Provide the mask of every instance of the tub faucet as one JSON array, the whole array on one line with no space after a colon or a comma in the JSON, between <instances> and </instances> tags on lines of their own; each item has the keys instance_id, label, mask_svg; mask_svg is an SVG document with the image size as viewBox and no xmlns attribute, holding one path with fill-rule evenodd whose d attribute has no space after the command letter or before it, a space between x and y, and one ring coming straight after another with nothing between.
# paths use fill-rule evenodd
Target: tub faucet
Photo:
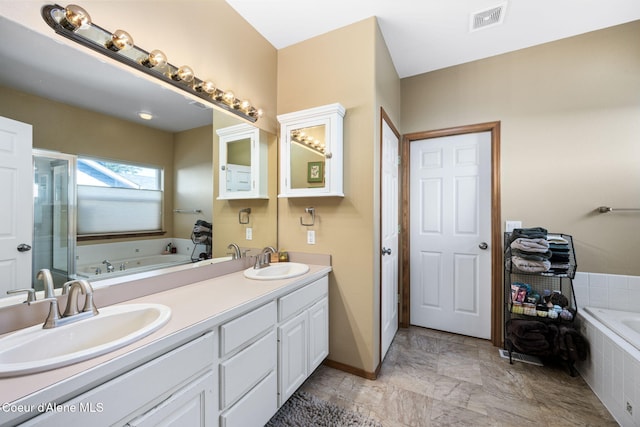
<instances>
[{"instance_id":1,"label":"tub faucet","mask_svg":"<svg viewBox=\"0 0 640 427\"><path fill-rule=\"evenodd\" d=\"M109 260L103 260L103 262L102 263L106 265L107 271L109 273L113 272L114 271L114 267L110 262Z\"/></svg>"},{"instance_id":2,"label":"tub faucet","mask_svg":"<svg viewBox=\"0 0 640 427\"><path fill-rule=\"evenodd\" d=\"M234 251L233 255L232 253L232 258L235 259L240 259L241 257L241 253L240 249L238 245L234 243L232 243L228 245L227 249L233 249Z\"/></svg>"}]
</instances>

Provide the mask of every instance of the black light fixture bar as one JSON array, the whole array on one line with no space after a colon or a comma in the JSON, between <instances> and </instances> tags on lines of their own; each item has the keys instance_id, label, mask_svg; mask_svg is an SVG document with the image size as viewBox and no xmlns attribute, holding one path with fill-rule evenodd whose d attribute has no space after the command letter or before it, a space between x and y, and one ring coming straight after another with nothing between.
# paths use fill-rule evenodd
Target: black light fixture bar
<instances>
[{"instance_id":1,"label":"black light fixture bar","mask_svg":"<svg viewBox=\"0 0 640 427\"><path fill-rule=\"evenodd\" d=\"M156 51L149 52L137 46L130 40L131 44L119 49L113 37L124 33L125 37L130 37L127 33L120 30L113 33L91 22L85 23L78 26L68 17L67 12L70 8L75 7L84 12L81 8L71 5L66 8L58 5L44 5L41 11L43 19L56 33L82 45L163 81L253 123L261 117L262 111L253 107L246 101L241 100L235 97L232 92L222 90L213 86L211 82L199 79L193 73L189 67L178 67L166 62L166 58L154 66L149 62L150 55L157 53L162 57L162 52Z\"/></svg>"}]
</instances>

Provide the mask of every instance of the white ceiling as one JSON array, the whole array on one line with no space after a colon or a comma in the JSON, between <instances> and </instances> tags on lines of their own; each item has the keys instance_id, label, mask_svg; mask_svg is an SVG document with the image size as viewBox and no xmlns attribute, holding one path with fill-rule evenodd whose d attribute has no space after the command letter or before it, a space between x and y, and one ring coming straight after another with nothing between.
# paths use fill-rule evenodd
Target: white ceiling
<instances>
[{"instance_id":1,"label":"white ceiling","mask_svg":"<svg viewBox=\"0 0 640 427\"><path fill-rule=\"evenodd\" d=\"M640 19L640 0L389 0L225 0L276 48L280 49L372 16L376 16L399 76L403 78L516 50ZM503 24L470 32L470 15L502 4L507 3Z\"/></svg>"}]
</instances>

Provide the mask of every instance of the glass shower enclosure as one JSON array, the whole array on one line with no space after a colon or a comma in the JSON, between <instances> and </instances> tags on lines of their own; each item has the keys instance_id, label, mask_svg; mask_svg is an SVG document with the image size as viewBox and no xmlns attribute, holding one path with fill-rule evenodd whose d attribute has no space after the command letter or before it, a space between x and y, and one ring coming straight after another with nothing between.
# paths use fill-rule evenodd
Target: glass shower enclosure
<instances>
[{"instance_id":1,"label":"glass shower enclosure","mask_svg":"<svg viewBox=\"0 0 640 427\"><path fill-rule=\"evenodd\" d=\"M59 287L75 275L76 223L76 187L75 182L76 156L62 153L33 149L34 189L33 187L34 209L32 257L33 257L32 278L33 287L38 291L43 289L42 282L35 279L39 270L45 268L50 270L54 279L55 287Z\"/></svg>"}]
</instances>

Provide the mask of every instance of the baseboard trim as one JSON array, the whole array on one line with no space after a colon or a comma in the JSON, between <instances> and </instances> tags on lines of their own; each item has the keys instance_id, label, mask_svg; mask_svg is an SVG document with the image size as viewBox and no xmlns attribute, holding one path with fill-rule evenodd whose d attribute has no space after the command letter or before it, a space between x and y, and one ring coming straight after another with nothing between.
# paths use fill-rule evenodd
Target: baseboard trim
<instances>
[{"instance_id":1,"label":"baseboard trim","mask_svg":"<svg viewBox=\"0 0 640 427\"><path fill-rule=\"evenodd\" d=\"M322 364L326 366L352 374L358 376L371 380L376 380L380 370L381 364L376 368L375 372L371 372L358 368L339 362L328 359L325 359Z\"/></svg>"}]
</instances>

